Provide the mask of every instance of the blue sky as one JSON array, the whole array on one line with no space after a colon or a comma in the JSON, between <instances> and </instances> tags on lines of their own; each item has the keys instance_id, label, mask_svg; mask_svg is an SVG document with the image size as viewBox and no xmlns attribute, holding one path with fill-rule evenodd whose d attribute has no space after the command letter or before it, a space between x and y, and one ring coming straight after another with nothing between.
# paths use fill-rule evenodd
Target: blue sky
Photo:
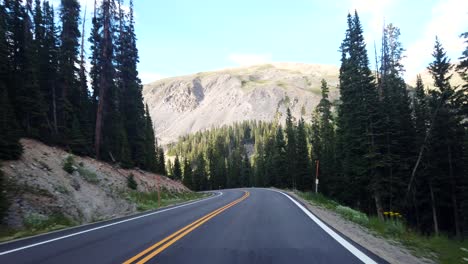
<instances>
[{"instance_id":1,"label":"blue sky","mask_svg":"<svg viewBox=\"0 0 468 264\"><path fill-rule=\"evenodd\" d=\"M374 61L374 41L379 42L383 22L393 23L401 29L401 40L405 48L407 57L404 62L410 79L427 65L431 58L431 50L437 33L453 61L460 56L464 44L457 36L464 31L468 31L468 0L394 0L263 0L134 0L139 53L140 57L139 72L144 83L161 78L251 64L271 62L296 62L340 65L338 48L343 38L346 27L346 16L348 12L357 9L362 21L366 40L371 61ZM81 4L88 3L88 11L94 0L80 0Z\"/></svg>"}]
</instances>

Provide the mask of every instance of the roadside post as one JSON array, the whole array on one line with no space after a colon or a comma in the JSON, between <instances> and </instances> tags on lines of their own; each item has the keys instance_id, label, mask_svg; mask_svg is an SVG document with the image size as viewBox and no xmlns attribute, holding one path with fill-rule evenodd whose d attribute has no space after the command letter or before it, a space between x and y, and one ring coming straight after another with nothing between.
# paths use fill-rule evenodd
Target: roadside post
<instances>
[{"instance_id":1,"label":"roadside post","mask_svg":"<svg viewBox=\"0 0 468 264\"><path fill-rule=\"evenodd\" d=\"M317 160L315 161L316 165L316 170L315 185L315 191L316 195L318 193L318 189L319 179L318 180L319 172L319 160Z\"/></svg>"}]
</instances>

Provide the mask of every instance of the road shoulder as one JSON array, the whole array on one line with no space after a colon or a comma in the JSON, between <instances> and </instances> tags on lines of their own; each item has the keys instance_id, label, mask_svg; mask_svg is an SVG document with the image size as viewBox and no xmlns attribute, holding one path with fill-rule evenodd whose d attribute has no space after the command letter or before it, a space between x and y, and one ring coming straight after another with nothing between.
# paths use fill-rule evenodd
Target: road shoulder
<instances>
[{"instance_id":1,"label":"road shoulder","mask_svg":"<svg viewBox=\"0 0 468 264\"><path fill-rule=\"evenodd\" d=\"M345 219L336 213L321 207L314 205L298 196L294 192L284 191L286 193L303 204L316 216L324 222L351 240L390 263L418 263L425 264L434 262L430 260L413 256L404 246L395 241L389 241L383 238L375 236L375 235L365 228Z\"/></svg>"}]
</instances>

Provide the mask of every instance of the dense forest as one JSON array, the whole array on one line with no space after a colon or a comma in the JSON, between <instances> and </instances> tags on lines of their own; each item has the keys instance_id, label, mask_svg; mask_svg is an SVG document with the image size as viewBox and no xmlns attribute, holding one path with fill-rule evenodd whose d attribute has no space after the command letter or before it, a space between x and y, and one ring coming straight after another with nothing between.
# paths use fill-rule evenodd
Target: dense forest
<instances>
[{"instance_id":1,"label":"dense forest","mask_svg":"<svg viewBox=\"0 0 468 264\"><path fill-rule=\"evenodd\" d=\"M124 2L112 0L99 1L100 5L95 2L91 22L91 32L85 33L86 9L83 13L78 0L62 0L57 12L49 1L32 0L20 1L0 0L0 96L1 103L0 160L17 159L22 151L19 138L28 137L40 140L48 144L61 146L75 154L92 156L102 160L117 163L126 168L136 166L147 170L165 173L163 151L156 145L151 118L142 101L142 85L138 76L137 65L139 61L134 24L133 1L129 1L129 11L123 11ZM89 41L91 47L89 60L86 59L85 41ZM88 73L85 65L88 61L91 65Z\"/></svg>"},{"instance_id":2,"label":"dense forest","mask_svg":"<svg viewBox=\"0 0 468 264\"><path fill-rule=\"evenodd\" d=\"M436 38L433 53L433 62L427 67L434 80L434 89L426 89L419 75L415 87L408 87L402 76L404 68L401 62L404 50L399 38L400 30L392 24L387 25L383 31L382 44L377 71L369 69L369 62L361 24L357 13L347 16L347 29L340 47L341 61L339 80L340 100L332 103L328 97L329 90L326 81L321 82L322 99L314 110L311 124L306 124L303 119L295 120L287 109L285 125L280 122L280 112L273 122L248 121L205 131L183 137L169 149L169 154L176 156L175 165L169 165L169 173L195 190L253 186L292 188L306 191L315 189L315 170L319 164L319 192L350 206L383 218L383 211L395 211L403 213L409 224L425 233L438 233L443 231L459 237L468 232L468 129L467 125L468 83L468 45L456 67L451 63L440 41ZM453 67L466 83L461 86L452 86L451 81ZM468 33L463 33L462 37L468 42Z\"/></svg>"},{"instance_id":3,"label":"dense forest","mask_svg":"<svg viewBox=\"0 0 468 264\"><path fill-rule=\"evenodd\" d=\"M86 10L82 13L78 0L62 0L57 12L49 1L33 0L0 0L0 161L20 158L23 149L18 139L25 137L36 139L51 145L59 146L74 154L91 156L106 161L115 163L125 168L136 167L165 174L164 152L157 145L148 108L144 106L142 98L142 86L137 71L138 55L134 25L133 2L129 3L129 12L123 12L123 1L107 0L101 1L98 7L95 1L89 40L91 47L89 59L92 68L87 73L85 48L86 34L85 30ZM0 176L0 215L7 206L4 198L2 173Z\"/></svg>"}]
</instances>

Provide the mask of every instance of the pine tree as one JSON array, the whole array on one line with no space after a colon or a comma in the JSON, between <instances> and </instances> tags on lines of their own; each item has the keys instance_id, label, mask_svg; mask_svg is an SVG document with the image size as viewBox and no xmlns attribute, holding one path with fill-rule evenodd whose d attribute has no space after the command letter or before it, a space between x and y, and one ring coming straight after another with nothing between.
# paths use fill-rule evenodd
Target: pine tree
<instances>
[{"instance_id":1,"label":"pine tree","mask_svg":"<svg viewBox=\"0 0 468 264\"><path fill-rule=\"evenodd\" d=\"M124 15L121 4L121 0L118 1L119 17L119 24L116 54L117 85L120 92L120 98L121 112L128 141L131 142L131 159L136 162L136 166L149 170L152 164L145 163L145 158L146 152L154 152L154 148L147 149L147 146L153 146L154 140L145 135L144 125L145 121L145 109L143 104L142 89L141 81L138 77L137 65L138 61L138 51L136 47L136 38L134 26L133 5L133 1L130 1L130 9L128 15ZM147 108L146 112L149 113Z\"/></svg>"},{"instance_id":2,"label":"pine tree","mask_svg":"<svg viewBox=\"0 0 468 264\"><path fill-rule=\"evenodd\" d=\"M9 72L8 63L8 46L6 38L5 38L7 30L7 22L6 11L0 3L0 61L5 62L0 64L0 128L1 126L0 135L0 160L18 159L22 152L22 147L19 141L20 135L13 110L10 101L6 84L8 81L8 76ZM0 208L2 203L0 199Z\"/></svg>"},{"instance_id":3,"label":"pine tree","mask_svg":"<svg viewBox=\"0 0 468 264\"><path fill-rule=\"evenodd\" d=\"M6 1L5 5L8 11L7 16L7 24L11 30L8 35L9 50L11 67L10 77L7 84L10 103L15 106L15 113L19 124L25 135L33 138L42 139L46 138L48 134L47 121L45 114L47 106L44 104L44 100L38 84L38 59L34 43L33 28L31 17L33 13L31 1L26 2L25 7L21 5L21 1Z\"/></svg>"},{"instance_id":4,"label":"pine tree","mask_svg":"<svg viewBox=\"0 0 468 264\"><path fill-rule=\"evenodd\" d=\"M381 181L383 177L381 170L383 166L379 151L380 147L377 138L379 131L377 131L378 123L381 119L378 110L378 95L370 69L362 28L357 12L352 16L348 14L348 27L345 38L341 46L342 57L339 80L341 103L338 114L338 122L340 141L340 158L343 177L342 181L347 183L348 192L343 194L342 198L349 204L353 204L367 209L373 197L378 214L382 213L380 194L382 187ZM369 193L367 186L371 187L371 193Z\"/></svg>"},{"instance_id":5,"label":"pine tree","mask_svg":"<svg viewBox=\"0 0 468 264\"><path fill-rule=\"evenodd\" d=\"M55 24L55 13L53 8L48 1L44 1L43 7L44 17L43 15L44 27L44 33L43 46L40 52L39 64L40 74L39 82L44 98L45 102L48 107L47 112L47 118L49 121L51 128L51 136L48 140L48 142L57 143L58 133L58 119L57 112L58 98L59 96L57 84L58 72L58 56L59 48L57 32Z\"/></svg>"},{"instance_id":6,"label":"pine tree","mask_svg":"<svg viewBox=\"0 0 468 264\"><path fill-rule=\"evenodd\" d=\"M380 100L380 112L383 120L379 129L383 132L382 137L375 137L382 142L382 147L379 151L383 153L382 158L382 172L385 176L380 182L381 186L379 187L383 202L390 211L396 210L401 211L403 204L404 193L403 192L407 176L410 172L410 167L413 161L415 155L414 151L414 129L412 121L409 99L405 83L402 76L403 68L401 62L403 49L399 39L400 33L399 29L391 24L385 27L383 32L382 55L382 63L380 68L379 85L378 85Z\"/></svg>"},{"instance_id":7,"label":"pine tree","mask_svg":"<svg viewBox=\"0 0 468 264\"><path fill-rule=\"evenodd\" d=\"M318 112L319 125L318 132L315 132L316 128L313 133L319 133L318 142L312 144L313 149L315 149L315 145L319 144L319 153L318 158L320 163L319 168L319 173L323 189L326 194L333 194L336 192L335 188L338 183L335 175L336 169L336 155L335 150L336 144L335 139L334 122L331 110L332 105L328 98L329 90L327 82L322 79L321 90L322 98L316 108ZM316 157L312 156L315 161Z\"/></svg>"},{"instance_id":8,"label":"pine tree","mask_svg":"<svg viewBox=\"0 0 468 264\"><path fill-rule=\"evenodd\" d=\"M204 157L203 154L199 154L195 162L195 169L193 173L193 189L196 191L206 190L208 187L208 182L206 170L206 162Z\"/></svg>"},{"instance_id":9,"label":"pine tree","mask_svg":"<svg viewBox=\"0 0 468 264\"><path fill-rule=\"evenodd\" d=\"M286 143L284 139L283 129L279 125L277 129L274 145L275 149L275 154L273 157L273 161L275 173L278 178L277 184L276 186L284 188L288 186L287 164L286 147Z\"/></svg>"},{"instance_id":10,"label":"pine tree","mask_svg":"<svg viewBox=\"0 0 468 264\"><path fill-rule=\"evenodd\" d=\"M165 157L164 150L161 148L157 148L157 167L156 172L163 175L167 175L167 172L165 164Z\"/></svg>"},{"instance_id":11,"label":"pine tree","mask_svg":"<svg viewBox=\"0 0 468 264\"><path fill-rule=\"evenodd\" d=\"M297 177L296 168L297 154L296 135L296 131L293 119L291 113L290 109L288 107L287 111L286 124L286 133L287 143L286 147L287 161L287 172L288 178L287 187L297 188Z\"/></svg>"},{"instance_id":12,"label":"pine tree","mask_svg":"<svg viewBox=\"0 0 468 264\"><path fill-rule=\"evenodd\" d=\"M190 189L193 189L193 173L190 161L186 158L184 158L183 167L183 181L182 181L185 186Z\"/></svg>"},{"instance_id":13,"label":"pine tree","mask_svg":"<svg viewBox=\"0 0 468 264\"><path fill-rule=\"evenodd\" d=\"M441 196L439 206L441 211L452 212L452 218L447 217L451 222L452 229L457 237L461 237L460 207L461 191L463 187L463 170L463 142L457 139L463 138L465 133L462 123L463 118L462 109L462 102L466 101L466 95L458 89L451 86L450 81L452 76L449 72L453 67L447 57L446 53L438 39L436 39L433 55L434 61L430 64L428 68L433 77L436 89L430 91L430 101L429 105L433 121L431 128L431 138L430 142L432 153L429 155L435 158L431 159L433 172L437 177L438 182L437 185L440 189L449 190L449 199L445 200ZM442 194L436 190L435 193Z\"/></svg>"},{"instance_id":14,"label":"pine tree","mask_svg":"<svg viewBox=\"0 0 468 264\"><path fill-rule=\"evenodd\" d=\"M173 173L172 178L175 180L180 181L182 178L182 170L178 155L176 155L173 168Z\"/></svg>"},{"instance_id":15,"label":"pine tree","mask_svg":"<svg viewBox=\"0 0 468 264\"><path fill-rule=\"evenodd\" d=\"M144 169L160 173L164 175L165 174L164 161L164 154L162 150L162 154L160 153L162 160L157 161L158 157L156 147L157 149L157 144L156 139L154 134L153 125L147 104L146 106L145 115L144 136L144 141L147 143L143 146L146 148L142 151L145 156L143 157L144 163L136 162Z\"/></svg>"},{"instance_id":16,"label":"pine tree","mask_svg":"<svg viewBox=\"0 0 468 264\"><path fill-rule=\"evenodd\" d=\"M300 190L308 190L312 189L312 178L311 176L312 172L310 164L308 145L304 119L302 117L299 121L297 132L297 162L296 160L297 168L297 188Z\"/></svg>"},{"instance_id":17,"label":"pine tree","mask_svg":"<svg viewBox=\"0 0 468 264\"><path fill-rule=\"evenodd\" d=\"M79 66L79 40L81 36L79 29L80 17L80 6L78 0L62 0L61 4L60 13L61 28L59 54L58 58L59 64L58 74L59 78L58 81L60 89L59 100L59 114L58 119L59 131L62 138L62 143L70 147L72 151L78 154L86 154L90 153L89 147L90 143L84 135L85 126L88 125L87 118L88 97L87 90L83 90L80 86L78 64Z\"/></svg>"}]
</instances>

